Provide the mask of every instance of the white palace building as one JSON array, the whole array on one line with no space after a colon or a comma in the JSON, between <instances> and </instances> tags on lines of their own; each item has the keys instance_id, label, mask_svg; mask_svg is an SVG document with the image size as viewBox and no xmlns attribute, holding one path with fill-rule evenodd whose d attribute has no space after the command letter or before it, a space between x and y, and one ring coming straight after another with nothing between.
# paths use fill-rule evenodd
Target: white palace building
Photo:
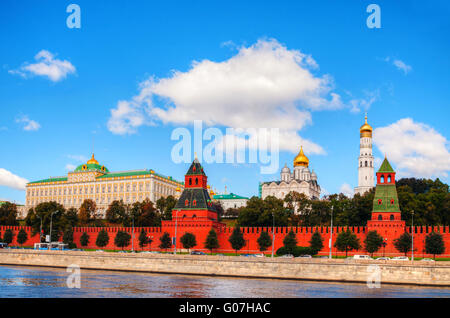
<instances>
[{"instance_id":1,"label":"white palace building","mask_svg":"<svg viewBox=\"0 0 450 318\"><path fill-rule=\"evenodd\" d=\"M281 171L281 181L273 181L260 183L260 197L263 199L269 196L274 196L280 199L284 199L287 194L293 191L305 194L310 199L319 199L320 197L321 189L319 185L316 173L309 170L309 160L304 153L302 146L299 153L295 158L293 163L294 165L294 169L292 173L290 169L286 164Z\"/></svg>"},{"instance_id":2,"label":"white palace building","mask_svg":"<svg viewBox=\"0 0 450 318\"><path fill-rule=\"evenodd\" d=\"M159 174L152 170L138 170L114 172L110 172L105 166L101 165L92 154L92 158L85 164L80 165L66 176L60 177L55 177L28 183L26 187L26 199L25 212L42 202L55 201L61 204L66 208L79 208L85 199L91 199L96 203L98 216L103 218L109 204L115 200L123 200L124 203L129 204L146 199L150 199L154 204L159 198L171 195L178 197L181 192L184 188L184 183L175 180L171 177L167 177Z\"/></svg>"}]
</instances>

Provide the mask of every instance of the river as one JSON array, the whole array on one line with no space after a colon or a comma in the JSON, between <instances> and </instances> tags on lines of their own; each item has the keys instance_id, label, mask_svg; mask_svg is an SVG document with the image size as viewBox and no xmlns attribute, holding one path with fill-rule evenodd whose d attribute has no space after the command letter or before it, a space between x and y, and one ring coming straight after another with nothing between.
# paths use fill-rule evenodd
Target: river
<instances>
[{"instance_id":1,"label":"river","mask_svg":"<svg viewBox=\"0 0 450 318\"><path fill-rule=\"evenodd\" d=\"M69 273L64 269L33 267L0 266L0 298L15 297L74 298L129 297L184 297L188 298L209 297L239 298L256 297L260 298L313 297L375 297L379 298L412 297L450 297L450 289L446 288L399 286L381 284L381 288L369 288L364 284L331 283L260 279L230 278L181 275L172 275L137 273L105 271L81 270L81 288L68 288L66 283Z\"/></svg>"}]
</instances>

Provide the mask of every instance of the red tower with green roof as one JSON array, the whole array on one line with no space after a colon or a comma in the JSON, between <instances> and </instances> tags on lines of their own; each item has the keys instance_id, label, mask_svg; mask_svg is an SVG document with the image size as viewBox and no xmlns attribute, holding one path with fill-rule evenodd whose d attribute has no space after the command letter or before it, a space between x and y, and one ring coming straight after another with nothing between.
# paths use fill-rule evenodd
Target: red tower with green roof
<instances>
[{"instance_id":1,"label":"red tower with green roof","mask_svg":"<svg viewBox=\"0 0 450 318\"><path fill-rule=\"evenodd\" d=\"M377 183L373 204L372 217L368 224L369 227L399 227L404 228L406 222L401 220L401 215L396 188L395 177L396 174L386 157L376 175Z\"/></svg>"}]
</instances>

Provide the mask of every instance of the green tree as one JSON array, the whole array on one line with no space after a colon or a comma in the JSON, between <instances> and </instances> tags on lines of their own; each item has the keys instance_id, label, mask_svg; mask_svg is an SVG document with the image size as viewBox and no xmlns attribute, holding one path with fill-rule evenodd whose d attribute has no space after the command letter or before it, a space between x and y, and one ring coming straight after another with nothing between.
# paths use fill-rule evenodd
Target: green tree
<instances>
[{"instance_id":1,"label":"green tree","mask_svg":"<svg viewBox=\"0 0 450 318\"><path fill-rule=\"evenodd\" d=\"M400 237L394 240L394 246L399 252L404 253L405 256L411 249L412 238L410 234L408 232L404 232Z\"/></svg>"},{"instance_id":2,"label":"green tree","mask_svg":"<svg viewBox=\"0 0 450 318\"><path fill-rule=\"evenodd\" d=\"M110 204L107 209L105 215L105 219L109 222L114 224L118 223L123 219L126 214L125 206L122 200L118 201L119 200L115 200L110 203Z\"/></svg>"},{"instance_id":3,"label":"green tree","mask_svg":"<svg viewBox=\"0 0 450 318\"><path fill-rule=\"evenodd\" d=\"M89 199L85 199L87 200L84 200L79 209L78 216L79 221L81 225L87 225L94 217L95 219L96 208L97 210L96 204L93 200Z\"/></svg>"},{"instance_id":4,"label":"green tree","mask_svg":"<svg viewBox=\"0 0 450 318\"><path fill-rule=\"evenodd\" d=\"M69 227L67 228L66 228L63 234L63 243L68 245L69 248L73 248L76 246L73 241L73 229Z\"/></svg>"},{"instance_id":5,"label":"green tree","mask_svg":"<svg viewBox=\"0 0 450 318\"><path fill-rule=\"evenodd\" d=\"M427 254L433 254L433 258L435 259L437 254L438 255L443 254L445 251L445 247L442 234L434 232L432 232L427 235L425 239L425 249Z\"/></svg>"},{"instance_id":6,"label":"green tree","mask_svg":"<svg viewBox=\"0 0 450 318\"><path fill-rule=\"evenodd\" d=\"M167 220L171 220L172 218L172 211L175 206L177 202L177 199L171 195L170 195L166 197L167 198L162 197L156 201L156 206L162 216L162 219Z\"/></svg>"},{"instance_id":7,"label":"green tree","mask_svg":"<svg viewBox=\"0 0 450 318\"><path fill-rule=\"evenodd\" d=\"M17 236L17 241L21 246L27 241L28 237L28 236L25 230L24 229L20 229L20 230Z\"/></svg>"},{"instance_id":8,"label":"green tree","mask_svg":"<svg viewBox=\"0 0 450 318\"><path fill-rule=\"evenodd\" d=\"M212 255L213 248L214 249L215 249L219 247L219 243L218 239L217 234L214 229L211 229L208 234L208 235L204 244L205 248L209 249Z\"/></svg>"},{"instance_id":9,"label":"green tree","mask_svg":"<svg viewBox=\"0 0 450 318\"><path fill-rule=\"evenodd\" d=\"M266 251L272 244L272 239L270 235L266 231L262 231L257 241L259 248L260 251Z\"/></svg>"},{"instance_id":10,"label":"green tree","mask_svg":"<svg viewBox=\"0 0 450 318\"><path fill-rule=\"evenodd\" d=\"M318 254L318 252L322 250L323 246L323 239L319 232L317 231L313 233L313 234L310 241L309 242L311 251L313 254L314 255Z\"/></svg>"},{"instance_id":11,"label":"green tree","mask_svg":"<svg viewBox=\"0 0 450 318\"><path fill-rule=\"evenodd\" d=\"M12 243L14 234L13 233L11 229L6 229L8 230L5 230L3 238L3 242L9 244L11 244Z\"/></svg>"},{"instance_id":12,"label":"green tree","mask_svg":"<svg viewBox=\"0 0 450 318\"><path fill-rule=\"evenodd\" d=\"M160 238L160 243L159 248L162 249L167 250L167 249L172 247L172 243L171 238L169 234L170 233L164 232L162 236Z\"/></svg>"},{"instance_id":13,"label":"green tree","mask_svg":"<svg viewBox=\"0 0 450 318\"><path fill-rule=\"evenodd\" d=\"M131 238L130 234L124 231L118 231L116 234L114 241L115 245L123 250L123 248L129 246Z\"/></svg>"},{"instance_id":14,"label":"green tree","mask_svg":"<svg viewBox=\"0 0 450 318\"><path fill-rule=\"evenodd\" d=\"M108 245L109 241L109 236L107 232L103 229L102 229L97 236L96 242L96 246L102 248Z\"/></svg>"},{"instance_id":15,"label":"green tree","mask_svg":"<svg viewBox=\"0 0 450 318\"><path fill-rule=\"evenodd\" d=\"M258 197L251 197L246 206L239 209L239 213L237 223L239 226L258 227L265 227L272 226L275 219L275 226L287 226L291 215L291 211L284 207L284 201L273 196L268 196L263 200Z\"/></svg>"},{"instance_id":16,"label":"green tree","mask_svg":"<svg viewBox=\"0 0 450 318\"><path fill-rule=\"evenodd\" d=\"M78 221L78 216L77 209L73 208L69 208L63 215L62 217L63 217L66 224L64 225L71 227L75 227L78 225L79 219Z\"/></svg>"},{"instance_id":17,"label":"green tree","mask_svg":"<svg viewBox=\"0 0 450 318\"><path fill-rule=\"evenodd\" d=\"M237 251L242 249L245 245L245 242L243 234L239 226L236 226L233 230L232 234L229 238L229 241L233 249L235 250L237 256Z\"/></svg>"},{"instance_id":18,"label":"green tree","mask_svg":"<svg viewBox=\"0 0 450 318\"><path fill-rule=\"evenodd\" d=\"M15 204L8 202L4 202L0 207L0 225L11 226L13 226L18 225L17 218L17 213L18 215L16 203Z\"/></svg>"},{"instance_id":19,"label":"green tree","mask_svg":"<svg viewBox=\"0 0 450 318\"><path fill-rule=\"evenodd\" d=\"M86 247L89 243L90 236L85 232L84 231L80 238L80 245L84 247Z\"/></svg>"},{"instance_id":20,"label":"green tree","mask_svg":"<svg viewBox=\"0 0 450 318\"><path fill-rule=\"evenodd\" d=\"M180 238L180 240L184 248L189 250L197 245L196 238L194 234L187 232Z\"/></svg>"},{"instance_id":21,"label":"green tree","mask_svg":"<svg viewBox=\"0 0 450 318\"><path fill-rule=\"evenodd\" d=\"M141 231L138 238L140 248L141 248L142 251L143 249L148 243L149 238L148 240L147 234L144 229L141 229Z\"/></svg>"},{"instance_id":22,"label":"green tree","mask_svg":"<svg viewBox=\"0 0 450 318\"><path fill-rule=\"evenodd\" d=\"M42 219L42 226L43 234L50 234L50 223L52 226L52 238L55 242L59 237L60 233L64 230L67 225L67 220L63 217L66 211L64 207L60 204L54 201L48 202L43 202L39 204L35 207L30 220L29 221L33 223L29 225L33 228L32 235L33 236L40 231L41 221Z\"/></svg>"},{"instance_id":23,"label":"green tree","mask_svg":"<svg viewBox=\"0 0 450 318\"><path fill-rule=\"evenodd\" d=\"M285 248L287 253L289 254L293 254L297 246L297 241L295 233L291 230L285 237L283 240L283 245Z\"/></svg>"},{"instance_id":24,"label":"green tree","mask_svg":"<svg viewBox=\"0 0 450 318\"><path fill-rule=\"evenodd\" d=\"M368 232L364 241L365 246L365 250L373 256L373 254L379 250L383 245L384 239L383 241L383 237L376 231L374 230Z\"/></svg>"},{"instance_id":25,"label":"green tree","mask_svg":"<svg viewBox=\"0 0 450 318\"><path fill-rule=\"evenodd\" d=\"M339 251L343 252L345 251L347 258L348 252L349 251L356 250L360 249L360 241L354 233L352 233L347 227L347 230L338 234L334 245Z\"/></svg>"},{"instance_id":26,"label":"green tree","mask_svg":"<svg viewBox=\"0 0 450 318\"><path fill-rule=\"evenodd\" d=\"M140 211L141 213L137 217L135 226L143 227L146 226L161 226L161 216L158 214L156 209L153 203L149 199L145 199L140 205Z\"/></svg>"}]
</instances>

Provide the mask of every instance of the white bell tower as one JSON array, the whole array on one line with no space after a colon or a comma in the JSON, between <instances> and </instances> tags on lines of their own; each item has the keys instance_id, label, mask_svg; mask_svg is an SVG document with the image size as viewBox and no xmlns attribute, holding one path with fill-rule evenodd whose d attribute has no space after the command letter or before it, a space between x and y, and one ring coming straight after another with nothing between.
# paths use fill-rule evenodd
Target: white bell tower
<instances>
[{"instance_id":1,"label":"white bell tower","mask_svg":"<svg viewBox=\"0 0 450 318\"><path fill-rule=\"evenodd\" d=\"M371 126L367 123L367 113L365 119L365 123L360 129L360 154L358 160L358 187L355 188L355 194L359 193L362 195L374 187L374 157L372 153L372 134L373 130Z\"/></svg>"}]
</instances>

